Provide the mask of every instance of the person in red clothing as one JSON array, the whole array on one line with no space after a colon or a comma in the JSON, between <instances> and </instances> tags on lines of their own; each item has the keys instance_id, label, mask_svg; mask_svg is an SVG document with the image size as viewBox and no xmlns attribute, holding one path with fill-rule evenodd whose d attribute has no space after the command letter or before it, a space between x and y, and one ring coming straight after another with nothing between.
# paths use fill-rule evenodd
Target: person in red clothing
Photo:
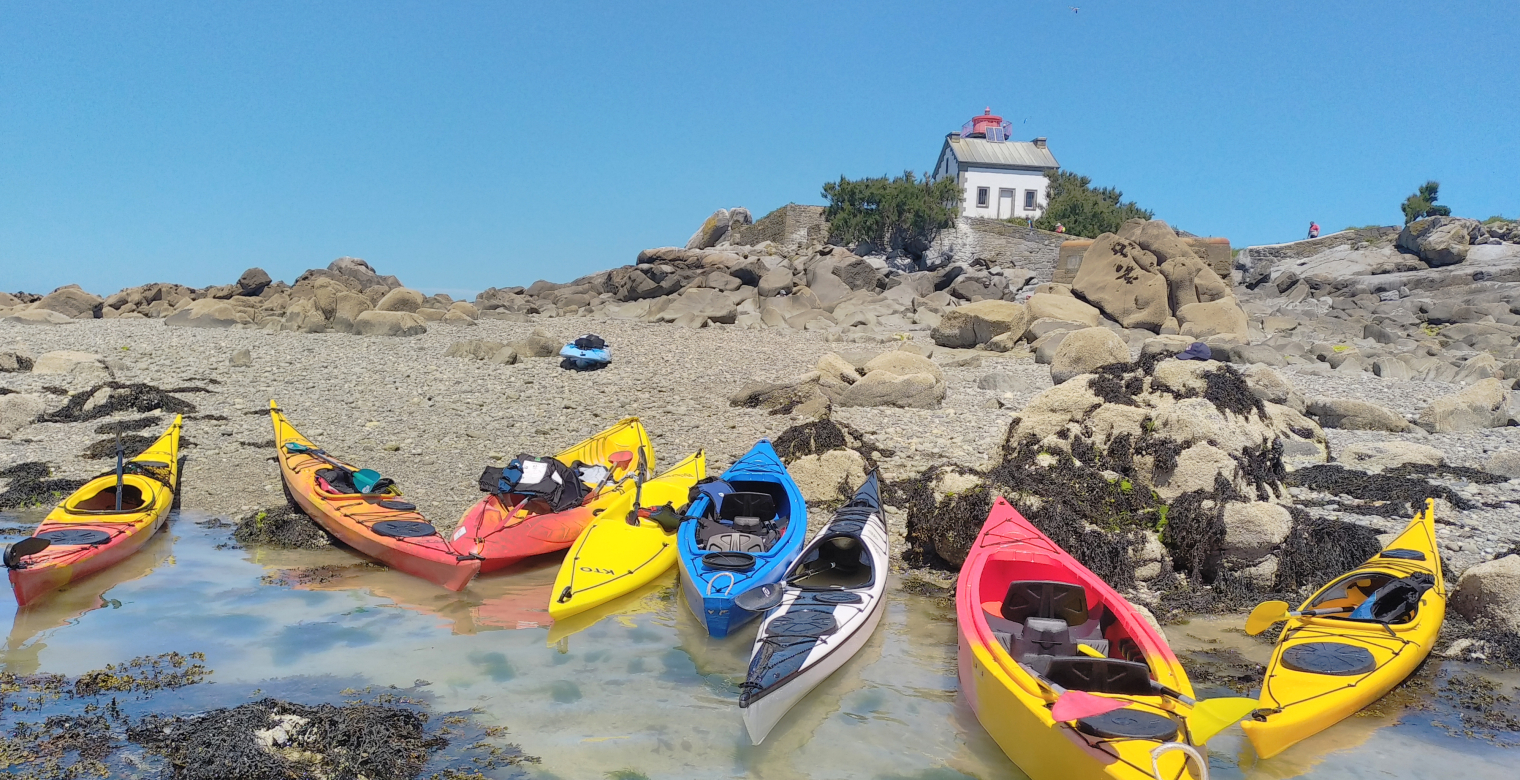
<instances>
[{"instance_id":1,"label":"person in red clothing","mask_svg":"<svg viewBox=\"0 0 1520 780\"><path fill-rule=\"evenodd\" d=\"M1311 221L1308 236L1311 239L1317 238L1320 232L1320 228L1316 222Z\"/></svg>"}]
</instances>

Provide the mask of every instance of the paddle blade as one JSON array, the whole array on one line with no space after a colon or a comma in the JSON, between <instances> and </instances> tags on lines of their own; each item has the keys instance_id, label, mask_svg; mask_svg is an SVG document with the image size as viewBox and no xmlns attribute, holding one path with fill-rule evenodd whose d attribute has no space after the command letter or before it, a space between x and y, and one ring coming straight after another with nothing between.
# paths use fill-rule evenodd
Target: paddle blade
<instances>
[{"instance_id":1,"label":"paddle blade","mask_svg":"<svg viewBox=\"0 0 1520 780\"><path fill-rule=\"evenodd\" d=\"M51 540L37 537L29 537L7 547L4 553L4 566L14 569L20 562L21 558L39 553L51 546Z\"/></svg>"},{"instance_id":2,"label":"paddle blade","mask_svg":"<svg viewBox=\"0 0 1520 780\"><path fill-rule=\"evenodd\" d=\"M625 450L612 453L608 456L608 460L618 471L626 471L635 458L634 453Z\"/></svg>"},{"instance_id":3,"label":"paddle blade","mask_svg":"<svg viewBox=\"0 0 1520 780\"><path fill-rule=\"evenodd\" d=\"M296 452L305 452L310 449L304 445L298 442L287 442L285 445L285 449L289 452L295 453Z\"/></svg>"},{"instance_id":4,"label":"paddle blade","mask_svg":"<svg viewBox=\"0 0 1520 780\"><path fill-rule=\"evenodd\" d=\"M1251 613L1247 620L1245 629L1248 634L1253 636L1261 633L1274 624L1288 618L1290 605L1281 601L1270 601L1258 605Z\"/></svg>"},{"instance_id":5,"label":"paddle blade","mask_svg":"<svg viewBox=\"0 0 1520 780\"><path fill-rule=\"evenodd\" d=\"M1258 700L1239 697L1230 697L1206 700L1198 702L1187 716L1188 728L1192 741L1196 744L1202 744L1225 729L1247 716L1259 706Z\"/></svg>"},{"instance_id":6,"label":"paddle blade","mask_svg":"<svg viewBox=\"0 0 1520 780\"><path fill-rule=\"evenodd\" d=\"M382 477L378 472L370 469L362 469L353 473L353 479L355 486L360 493L368 493L379 481Z\"/></svg>"},{"instance_id":7,"label":"paddle blade","mask_svg":"<svg viewBox=\"0 0 1520 780\"><path fill-rule=\"evenodd\" d=\"M735 605L749 612L763 612L773 608L780 604L784 595L784 587L778 583L768 583L756 587L737 595L734 599Z\"/></svg>"},{"instance_id":8,"label":"paddle blade","mask_svg":"<svg viewBox=\"0 0 1520 780\"><path fill-rule=\"evenodd\" d=\"M1060 694L1051 711L1053 719L1058 722L1066 722L1103 715L1123 708L1128 705L1128 701L1097 696L1083 691L1067 690Z\"/></svg>"}]
</instances>

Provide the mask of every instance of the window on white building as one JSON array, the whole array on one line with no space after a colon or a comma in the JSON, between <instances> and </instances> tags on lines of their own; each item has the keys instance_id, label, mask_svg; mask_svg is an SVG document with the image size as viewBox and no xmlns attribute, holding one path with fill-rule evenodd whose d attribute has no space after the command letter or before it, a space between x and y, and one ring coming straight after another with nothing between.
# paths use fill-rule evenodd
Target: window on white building
<instances>
[{"instance_id":1,"label":"window on white building","mask_svg":"<svg viewBox=\"0 0 1520 780\"><path fill-rule=\"evenodd\" d=\"M979 187L977 191L977 206L981 208L985 208L988 206L989 194L989 187Z\"/></svg>"},{"instance_id":2,"label":"window on white building","mask_svg":"<svg viewBox=\"0 0 1520 780\"><path fill-rule=\"evenodd\" d=\"M1036 205L1037 191L1033 190L1026 190L1024 194L1024 210L1031 211L1036 209Z\"/></svg>"}]
</instances>

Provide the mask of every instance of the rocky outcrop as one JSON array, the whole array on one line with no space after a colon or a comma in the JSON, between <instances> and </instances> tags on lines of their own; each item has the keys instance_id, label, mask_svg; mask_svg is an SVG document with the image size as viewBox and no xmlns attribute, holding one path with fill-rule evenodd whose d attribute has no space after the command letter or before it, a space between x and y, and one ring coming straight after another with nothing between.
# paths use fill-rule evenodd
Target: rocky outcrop
<instances>
[{"instance_id":1,"label":"rocky outcrop","mask_svg":"<svg viewBox=\"0 0 1520 780\"><path fill-rule=\"evenodd\" d=\"M1435 399L1419 415L1418 424L1428 431L1435 433L1448 433L1470 431L1506 426L1510 420L1509 393L1501 380L1490 378L1481 380L1465 390Z\"/></svg>"},{"instance_id":2,"label":"rocky outcrop","mask_svg":"<svg viewBox=\"0 0 1520 780\"><path fill-rule=\"evenodd\" d=\"M1512 634L1520 633L1520 555L1511 554L1469 568L1462 575L1452 599L1452 608L1470 621L1484 621Z\"/></svg>"},{"instance_id":3,"label":"rocky outcrop","mask_svg":"<svg viewBox=\"0 0 1520 780\"><path fill-rule=\"evenodd\" d=\"M1406 431L1412 426L1406 419L1394 412L1371 402L1346 398L1317 398L1307 404L1307 413L1326 427L1353 430L1364 430L1398 432Z\"/></svg>"},{"instance_id":4,"label":"rocky outcrop","mask_svg":"<svg viewBox=\"0 0 1520 780\"><path fill-rule=\"evenodd\" d=\"M1029 321L1029 313L1023 305L1005 301L993 301L989 300L966 304L947 312L932 330L931 335L936 344L949 347L971 347L986 343L1001 335L1012 333L1012 338L1017 339L1022 335Z\"/></svg>"},{"instance_id":5,"label":"rocky outcrop","mask_svg":"<svg viewBox=\"0 0 1520 780\"><path fill-rule=\"evenodd\" d=\"M1405 226L1396 241L1397 247L1418 257L1431 267L1438 267L1458 264L1466 260L1470 246L1470 235L1479 224L1476 220L1445 216L1439 216L1413 222Z\"/></svg>"},{"instance_id":6,"label":"rocky outcrop","mask_svg":"<svg viewBox=\"0 0 1520 780\"><path fill-rule=\"evenodd\" d=\"M23 429L31 425L45 410L43 398L39 395L23 393L0 394L0 438L12 438Z\"/></svg>"},{"instance_id":7,"label":"rocky outcrop","mask_svg":"<svg viewBox=\"0 0 1520 780\"><path fill-rule=\"evenodd\" d=\"M86 352L65 350L45 353L35 360L32 370L33 374L67 376L82 383L99 384L110 381L113 377L102 356Z\"/></svg>"},{"instance_id":8,"label":"rocky outcrop","mask_svg":"<svg viewBox=\"0 0 1520 780\"><path fill-rule=\"evenodd\" d=\"M99 318L104 304L104 299L84 291L76 285L69 285L54 291L32 305L32 310L51 311L72 319L92 319Z\"/></svg>"},{"instance_id":9,"label":"rocky outcrop","mask_svg":"<svg viewBox=\"0 0 1520 780\"><path fill-rule=\"evenodd\" d=\"M247 315L240 315L237 309L224 301L212 298L207 298L191 302L184 307L165 318L164 325L174 327L213 328L227 328L252 322Z\"/></svg>"},{"instance_id":10,"label":"rocky outcrop","mask_svg":"<svg viewBox=\"0 0 1520 780\"><path fill-rule=\"evenodd\" d=\"M902 350L883 353L865 364L863 376L843 390L834 402L841 406L891 406L907 408L937 408L945 396L946 386L943 373L931 360Z\"/></svg>"},{"instance_id":11,"label":"rocky outcrop","mask_svg":"<svg viewBox=\"0 0 1520 780\"><path fill-rule=\"evenodd\" d=\"M1072 286L1073 292L1098 308L1106 315L1126 328L1140 328L1157 332L1171 315L1168 306L1169 291L1165 277L1159 272L1155 256L1134 242L1106 232L1096 238L1083 256L1082 262Z\"/></svg>"},{"instance_id":12,"label":"rocky outcrop","mask_svg":"<svg viewBox=\"0 0 1520 780\"><path fill-rule=\"evenodd\" d=\"M360 313L354 320L355 334L367 336L391 336L406 337L420 335L427 332L425 321L415 313L371 310Z\"/></svg>"},{"instance_id":13,"label":"rocky outcrop","mask_svg":"<svg viewBox=\"0 0 1520 780\"><path fill-rule=\"evenodd\" d=\"M1356 469L1372 473L1407 465L1438 466L1446 462L1445 454L1436 448L1412 442L1400 441L1384 441L1380 442L1361 442L1349 445L1339 450L1336 456L1336 461Z\"/></svg>"},{"instance_id":14,"label":"rocky outcrop","mask_svg":"<svg viewBox=\"0 0 1520 780\"><path fill-rule=\"evenodd\" d=\"M1102 366L1129 363L1130 353L1128 346L1114 332L1102 327L1091 327L1069 333L1060 343L1051 362L1051 379L1057 386L1079 375L1092 373Z\"/></svg>"}]
</instances>

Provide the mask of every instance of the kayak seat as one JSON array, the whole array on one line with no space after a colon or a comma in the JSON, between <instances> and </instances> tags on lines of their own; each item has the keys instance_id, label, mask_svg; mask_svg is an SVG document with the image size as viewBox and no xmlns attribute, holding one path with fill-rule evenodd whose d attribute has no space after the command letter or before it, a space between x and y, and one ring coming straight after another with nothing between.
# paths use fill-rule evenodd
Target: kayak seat
<instances>
[{"instance_id":1,"label":"kayak seat","mask_svg":"<svg viewBox=\"0 0 1520 780\"><path fill-rule=\"evenodd\" d=\"M354 483L352 474L344 470L333 468L317 470L318 484L324 491L335 494L344 495L356 494L360 492Z\"/></svg>"},{"instance_id":2,"label":"kayak seat","mask_svg":"<svg viewBox=\"0 0 1520 780\"><path fill-rule=\"evenodd\" d=\"M116 486L112 484L89 497L74 504L70 509L79 512L116 512ZM124 484L122 488L121 512L134 512L143 508L147 502L141 490L134 485Z\"/></svg>"},{"instance_id":3,"label":"kayak seat","mask_svg":"<svg viewBox=\"0 0 1520 780\"><path fill-rule=\"evenodd\" d=\"M733 492L723 496L719 506L719 519L729 521L737 529L750 530L760 528L775 521L777 514L775 501L769 494L755 492Z\"/></svg>"},{"instance_id":4,"label":"kayak seat","mask_svg":"<svg viewBox=\"0 0 1520 780\"><path fill-rule=\"evenodd\" d=\"M1425 573L1417 573L1409 577L1392 580L1370 595L1348 615L1348 619L1393 624L1406 622L1412 618L1424 593L1434 586L1434 577Z\"/></svg>"},{"instance_id":5,"label":"kayak seat","mask_svg":"<svg viewBox=\"0 0 1520 780\"><path fill-rule=\"evenodd\" d=\"M730 491L717 493L718 519L699 518L698 541L701 548L709 551L758 553L767 551L780 537L775 499L768 494L757 492Z\"/></svg>"},{"instance_id":6,"label":"kayak seat","mask_svg":"<svg viewBox=\"0 0 1520 780\"><path fill-rule=\"evenodd\" d=\"M738 552L751 553L764 552L768 546L764 537L742 532L735 532L731 531L713 534L704 544L703 549L715 552Z\"/></svg>"},{"instance_id":7,"label":"kayak seat","mask_svg":"<svg viewBox=\"0 0 1520 780\"><path fill-rule=\"evenodd\" d=\"M1150 695L1154 693L1149 666L1143 663L1107 658L1097 658L1081 656L1051 658L1043 674L1051 681L1065 688L1093 693L1103 693L1117 695Z\"/></svg>"},{"instance_id":8,"label":"kayak seat","mask_svg":"<svg viewBox=\"0 0 1520 780\"><path fill-rule=\"evenodd\" d=\"M1050 581L1015 581L1010 583L1001 607L1002 617L1021 624L1031 617L1061 619L1069 625L1081 625L1087 623L1089 618L1086 592L1080 585L1070 583Z\"/></svg>"},{"instance_id":9,"label":"kayak seat","mask_svg":"<svg viewBox=\"0 0 1520 780\"><path fill-rule=\"evenodd\" d=\"M984 609L984 615L994 635L1004 646L1014 658L1026 663L1035 657L1079 656L1080 652L1077 645L1085 645L1105 655L1109 652L1110 642L1098 635L1099 621L1093 620L1075 629L1071 628L1062 620L1053 618L1029 618L1022 624L1016 623Z\"/></svg>"}]
</instances>

